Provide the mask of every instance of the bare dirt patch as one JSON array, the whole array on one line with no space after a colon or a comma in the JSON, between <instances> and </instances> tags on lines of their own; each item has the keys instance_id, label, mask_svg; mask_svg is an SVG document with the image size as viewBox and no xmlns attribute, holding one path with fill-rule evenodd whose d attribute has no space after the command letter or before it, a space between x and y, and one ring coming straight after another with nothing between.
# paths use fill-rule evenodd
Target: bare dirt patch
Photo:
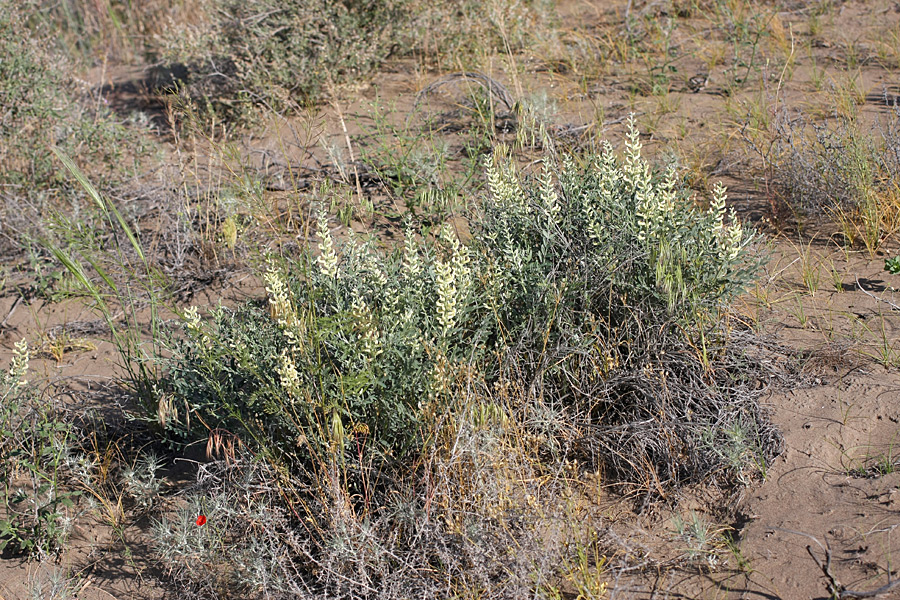
<instances>
[{"instance_id":1,"label":"bare dirt patch","mask_svg":"<svg viewBox=\"0 0 900 600\"><path fill-rule=\"evenodd\" d=\"M892 2L626 2L604 3L560 2L553 31L526 50L493 55L476 74L427 68L412 58L389 60L375 80L340 88L341 94L304 114L272 115L263 131L206 132L184 112L174 121L175 99L154 95L156 71L143 65L93 69L88 75L97 97L120 115L140 113L158 138L160 164L130 184L127 207L174 286L177 309L233 304L266 296L259 274L270 250L290 254L317 241L310 229L312 210L330 197L316 190L326 184L348 192L327 206L338 242L355 234L375 234L384 247L401 242L404 218L412 215L429 226L449 221L466 238L468 196L481 191L481 163L497 142L515 144L518 135L537 137L515 159L536 174L542 154L587 151L606 138L621 149L625 119L634 113L645 145L658 161L672 161L705 203L715 182L724 181L739 218L767 232L772 258L758 284L738 305L738 325L770 343L783 377L762 400L783 437L783 451L774 462L756 465L759 474L725 490L700 485L655 496L625 495L584 466L574 503L605 557L603 565L585 563L610 598L828 598L827 577L807 548L822 562L830 552L832 575L850 590L874 590L895 580L900 518L900 279L883 268L897 248L890 184L874 179L867 191L881 199L872 248L863 248L872 216L847 209L844 227L835 224L836 212L803 209L784 190L787 162L772 149L785 142L776 123L795 123L799 113L819 128L847 121L874 140L896 114L899 14ZM0 367L7 368L15 342L26 337L34 351L31 376L68 418L99 411L115 430L135 427L124 417L134 402L118 384L120 356L106 326L85 296L65 299L66 274L34 276L23 250L0 274ZM0 598L28 597L40 584L43 597L150 599L179 596L151 549L153 521L187 505L181 492L207 458L198 446L185 456L169 453L161 500L152 515L127 505L118 530L103 519L86 489L67 516L78 516L64 552L41 563L6 557L0 560ZM559 584L557 598L586 597L573 583ZM441 190L442 196L421 195L427 187Z\"/></svg>"}]
</instances>

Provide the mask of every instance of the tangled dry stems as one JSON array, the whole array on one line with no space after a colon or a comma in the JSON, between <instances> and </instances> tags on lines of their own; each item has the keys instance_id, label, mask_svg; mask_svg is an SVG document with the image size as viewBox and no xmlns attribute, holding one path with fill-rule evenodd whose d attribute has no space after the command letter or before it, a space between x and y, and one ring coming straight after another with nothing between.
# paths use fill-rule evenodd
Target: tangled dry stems
<instances>
[{"instance_id":1,"label":"tangled dry stems","mask_svg":"<svg viewBox=\"0 0 900 600\"><path fill-rule=\"evenodd\" d=\"M269 310L250 303L234 310L216 308L207 322L193 307L167 343L166 375L152 386L159 397L159 422L174 441L215 434L214 448L231 435L241 440L226 451L242 458L215 467L177 523L159 523L157 549L173 575L211 594L234 588L245 594L314 594L331 597L432 597L455 593L510 597L531 593L553 597L559 581L602 589L603 536L578 537L575 524L592 503L581 498L586 474L646 504L690 483L709 482L728 488L758 477L779 450L780 439L758 402L769 373L749 355L764 348L731 329L728 304L756 272L755 237L727 215L721 189L706 212L676 191L673 175L655 176L641 157L638 136L632 125L626 157L621 162L609 148L580 167L567 158L556 183L548 170L533 179L521 178L500 148L486 164L490 196L482 202L472 240L462 243L448 226L432 237L409 230L403 247L386 254L369 242L335 243L325 214L317 218L318 253L270 266L266 274ZM215 512L220 525L196 531L189 514ZM261 553L270 538L293 539L283 554ZM277 511L276 528L253 538L267 511Z\"/></svg>"}]
</instances>

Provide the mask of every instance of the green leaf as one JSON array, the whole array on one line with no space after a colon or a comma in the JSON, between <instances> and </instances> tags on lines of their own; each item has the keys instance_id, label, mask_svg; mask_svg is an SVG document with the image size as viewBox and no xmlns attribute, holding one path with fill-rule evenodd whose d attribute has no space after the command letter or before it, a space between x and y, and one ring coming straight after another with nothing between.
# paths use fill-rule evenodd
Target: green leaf
<instances>
[{"instance_id":1,"label":"green leaf","mask_svg":"<svg viewBox=\"0 0 900 600\"><path fill-rule=\"evenodd\" d=\"M900 274L900 256L896 256L896 257L885 259L885 270L891 274L895 275Z\"/></svg>"},{"instance_id":2,"label":"green leaf","mask_svg":"<svg viewBox=\"0 0 900 600\"><path fill-rule=\"evenodd\" d=\"M82 171L77 166L74 161L57 148L51 148L51 150L77 180L108 218L111 210L121 228L126 234L132 246L137 253L141 260L146 266L147 262L141 246L134 233L115 206L111 203L105 202L97 190Z\"/></svg>"}]
</instances>

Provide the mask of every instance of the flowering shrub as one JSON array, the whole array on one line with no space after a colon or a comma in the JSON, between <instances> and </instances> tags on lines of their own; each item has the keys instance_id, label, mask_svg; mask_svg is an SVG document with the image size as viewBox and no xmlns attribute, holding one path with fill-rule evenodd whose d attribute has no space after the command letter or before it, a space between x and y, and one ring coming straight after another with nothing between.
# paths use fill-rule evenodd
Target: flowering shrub
<instances>
[{"instance_id":1,"label":"flowering shrub","mask_svg":"<svg viewBox=\"0 0 900 600\"><path fill-rule=\"evenodd\" d=\"M718 185L706 211L680 186L672 169L657 175L642 157L639 135L631 122L621 160L607 142L595 156L563 158L561 170L551 162L531 181L521 179L500 147L486 165L491 196L483 203L472 249L482 285L475 296L497 313L495 347L502 358L503 377L523 379L535 423L545 422L546 412L563 410L563 420L576 426L583 451L616 478L650 488L701 480L710 474L725 471L715 446L726 443L721 430L736 422L752 423L760 439L754 459L763 465L778 447L778 438L759 409L752 383L760 375L740 349L729 344L728 307L754 278L762 260L755 234L741 226L725 205L725 190ZM560 425L544 423L552 435Z\"/></svg>"},{"instance_id":2,"label":"flowering shrub","mask_svg":"<svg viewBox=\"0 0 900 600\"><path fill-rule=\"evenodd\" d=\"M184 327L185 337L174 343L168 382L162 395L164 421L171 431L190 429L189 415L198 411L204 422L246 432L265 430L257 441L283 448L286 453L319 454L336 445L342 449L357 432L370 431L378 451L403 454L418 436L416 425L427 406L447 390L443 365L472 358L473 332L458 334L467 316L462 308L469 293L469 251L448 227L431 243L420 242L410 229L403 248L387 255L375 249L373 243L352 239L337 253L324 216L320 216L318 254L282 269L273 262L264 276L268 297L266 308L251 303L235 310L213 309L209 323L202 322L196 312L190 312Z\"/></svg>"},{"instance_id":3,"label":"flowering shrub","mask_svg":"<svg viewBox=\"0 0 900 600\"><path fill-rule=\"evenodd\" d=\"M640 136L632 124L628 133L624 161L619 160L607 142L600 154L586 158L584 167L576 166L573 159L564 160L557 187L547 165L535 184L524 188L501 148L487 164L492 199L485 203L476 237L483 263L478 270L488 273L486 295L501 312L504 328L533 327L542 335L555 332L568 346L587 335L601 340L603 347L634 326L659 339L675 336L671 343L679 345L720 326L723 308L752 281L762 261L755 248L756 236L741 225L725 205L725 188L717 186L708 210L699 209L694 199L680 188L673 169L655 176L641 154ZM631 343L606 348L612 353L633 349L635 337ZM618 365L623 357L607 356Z\"/></svg>"},{"instance_id":4,"label":"flowering shrub","mask_svg":"<svg viewBox=\"0 0 900 600\"><path fill-rule=\"evenodd\" d=\"M165 378L157 383L158 421L172 437L209 436L208 449L224 436L241 441L199 483L196 498L177 520L156 524L157 549L171 573L197 584L291 598L302 590L317 597L439 597L463 579L483 590L499 582L510 598L533 592L535 563L546 558L550 572L566 562L566 548L547 548L540 536L555 500L537 511L530 482L544 481L542 461L564 458L546 472L585 463L652 493L714 474L743 482L771 457L779 441L760 412L751 364L728 344L727 307L759 267L753 236L726 209L724 190L718 187L707 211L680 189L672 171L657 176L641 157L638 133L631 127L623 161L606 145L600 155L547 163L538 177L522 178L501 146L486 162L489 194L470 218L471 238L463 242L448 225L429 235L408 226L403 244L389 252L352 235L341 245L333 239L324 213L315 220L317 246L294 260L271 260L264 276L267 299L232 309L214 308L206 320L192 307L170 339ZM196 516L202 509L211 518L201 533ZM219 564L216 581L199 565ZM291 551L274 553L284 539ZM269 499L243 493L252 487Z\"/></svg>"},{"instance_id":5,"label":"flowering shrub","mask_svg":"<svg viewBox=\"0 0 900 600\"><path fill-rule=\"evenodd\" d=\"M159 420L172 432L188 436L207 427L223 427L239 434L247 442L274 451L289 462L328 455L340 456L362 442L378 456L402 457L430 436L424 427L454 401L454 390L463 380L492 382L510 365L529 378L543 378L546 392L572 405L597 403L585 390L597 391L617 373L645 370L670 352L703 347L705 361L722 343L722 311L752 278L760 262L753 254L754 235L743 228L725 207L725 189L718 187L708 210L702 210L679 188L673 171L657 177L642 157L637 130L630 129L623 163L607 144L581 168L567 158L555 183L549 161L535 183L523 182L500 147L486 164L490 196L483 202L472 240L464 244L447 225L432 239L423 239L410 227L403 246L389 253L353 236L338 249L322 213L317 219L317 251L282 265L271 262L266 274L267 306L250 303L233 310L215 308L208 323L189 310L181 337L173 337L168 379L161 385Z\"/></svg>"}]
</instances>

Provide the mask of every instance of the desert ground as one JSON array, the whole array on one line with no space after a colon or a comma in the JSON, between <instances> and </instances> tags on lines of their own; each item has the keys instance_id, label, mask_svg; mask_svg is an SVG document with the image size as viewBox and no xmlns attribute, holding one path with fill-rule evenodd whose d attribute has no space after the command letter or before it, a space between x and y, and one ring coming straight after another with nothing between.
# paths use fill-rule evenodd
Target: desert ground
<instances>
[{"instance_id":1,"label":"desert ground","mask_svg":"<svg viewBox=\"0 0 900 600\"><path fill-rule=\"evenodd\" d=\"M91 3L0 0L0 528L0 599L326 598L777 599L899 597L900 501L900 3L878 0L752 0L389 2L102 0Z\"/></svg>"}]
</instances>

